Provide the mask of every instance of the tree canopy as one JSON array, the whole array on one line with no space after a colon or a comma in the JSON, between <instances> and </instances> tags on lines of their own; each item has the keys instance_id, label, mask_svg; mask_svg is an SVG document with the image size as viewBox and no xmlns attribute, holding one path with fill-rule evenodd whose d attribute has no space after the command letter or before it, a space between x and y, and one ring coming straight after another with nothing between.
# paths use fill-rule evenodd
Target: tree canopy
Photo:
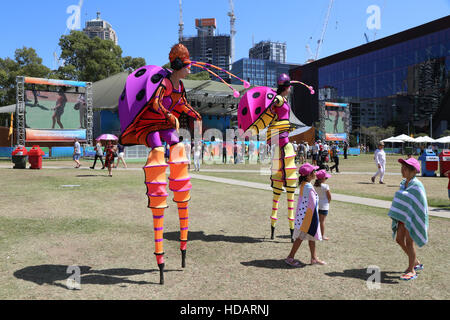
<instances>
[{"instance_id":1,"label":"tree canopy","mask_svg":"<svg viewBox=\"0 0 450 320\"><path fill-rule=\"evenodd\" d=\"M4 106L16 103L16 76L22 76L37 77L44 78L49 76L51 72L50 69L42 64L42 58L39 57L33 48L24 47L21 49L17 49L14 55L14 59L8 58L4 59L0 58L0 106Z\"/></svg>"},{"instance_id":2,"label":"tree canopy","mask_svg":"<svg viewBox=\"0 0 450 320\"><path fill-rule=\"evenodd\" d=\"M362 126L361 129L361 135L365 135L368 139L370 141L368 141L370 145L375 147L379 144L377 143L382 140L390 137L394 135L395 129L395 128L390 126L386 128L376 127L378 126L366 127Z\"/></svg>"},{"instance_id":3,"label":"tree canopy","mask_svg":"<svg viewBox=\"0 0 450 320\"><path fill-rule=\"evenodd\" d=\"M60 39L59 44L61 48L61 53L60 58L64 61L63 66L59 67L55 74L62 79L66 79L90 82L95 82L124 71L132 71L146 64L144 57L135 58L128 56L122 58L122 49L111 40L103 40L97 37L91 39L84 33L80 31L73 31L68 35L63 35Z\"/></svg>"},{"instance_id":4,"label":"tree canopy","mask_svg":"<svg viewBox=\"0 0 450 320\"><path fill-rule=\"evenodd\" d=\"M59 43L61 49L61 53L60 57L63 61L63 65L56 70L52 70L42 64L42 60L33 48L24 47L15 51L14 58L0 58L0 106L4 106L16 103L16 76L22 76L94 82L124 71L132 71L146 65L145 59L140 57L135 58L130 56L122 57L122 49L111 40L103 40L97 37L90 39L87 35L80 31L73 31L68 35L61 36Z\"/></svg>"}]
</instances>

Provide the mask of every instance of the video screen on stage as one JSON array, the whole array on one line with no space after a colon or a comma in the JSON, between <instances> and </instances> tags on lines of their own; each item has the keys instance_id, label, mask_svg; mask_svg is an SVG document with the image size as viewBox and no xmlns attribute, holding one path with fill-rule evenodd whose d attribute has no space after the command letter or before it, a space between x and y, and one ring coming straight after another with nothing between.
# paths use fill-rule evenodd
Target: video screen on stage
<instances>
[{"instance_id":1,"label":"video screen on stage","mask_svg":"<svg viewBox=\"0 0 450 320\"><path fill-rule=\"evenodd\" d=\"M349 115L349 111L348 104L340 103L335 103L325 102L325 113L324 117L325 127L325 132L334 134L337 133L346 133L348 130Z\"/></svg>"},{"instance_id":2,"label":"video screen on stage","mask_svg":"<svg viewBox=\"0 0 450 320\"><path fill-rule=\"evenodd\" d=\"M66 93L61 89L55 92L49 91L26 90L25 106L25 124L27 129L36 129L73 130L86 129L86 105L84 93Z\"/></svg>"}]
</instances>

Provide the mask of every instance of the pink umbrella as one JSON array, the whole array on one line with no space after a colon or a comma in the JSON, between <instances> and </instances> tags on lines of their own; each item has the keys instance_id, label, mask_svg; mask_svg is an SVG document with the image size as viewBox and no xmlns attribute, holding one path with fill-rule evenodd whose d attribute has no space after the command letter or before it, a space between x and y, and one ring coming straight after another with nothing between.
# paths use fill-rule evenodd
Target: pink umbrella
<instances>
[{"instance_id":1,"label":"pink umbrella","mask_svg":"<svg viewBox=\"0 0 450 320\"><path fill-rule=\"evenodd\" d=\"M118 140L118 137L114 136L116 135L109 134L102 134L101 136L97 137L96 141L103 141L101 140L108 141L114 141Z\"/></svg>"}]
</instances>

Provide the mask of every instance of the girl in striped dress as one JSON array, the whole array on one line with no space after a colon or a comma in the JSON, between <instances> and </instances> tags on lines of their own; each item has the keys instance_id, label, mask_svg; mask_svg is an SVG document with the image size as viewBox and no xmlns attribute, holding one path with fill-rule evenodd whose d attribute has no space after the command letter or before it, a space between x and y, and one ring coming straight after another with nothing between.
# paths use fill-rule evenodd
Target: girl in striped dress
<instances>
[{"instance_id":1,"label":"girl in striped dress","mask_svg":"<svg viewBox=\"0 0 450 320\"><path fill-rule=\"evenodd\" d=\"M294 259L296 253L301 244L304 240L308 240L311 254L311 265L317 264L324 265L327 263L318 258L316 252L315 241L322 241L322 236L320 228L320 223L318 211L318 195L311 183L312 180L316 178L315 172L319 167L307 163L299 168L300 178L299 177L300 188L300 192L297 205L295 220L295 227L293 235L294 242L291 251L285 261L288 265L296 267L301 265L300 261Z\"/></svg>"},{"instance_id":2,"label":"girl in striped dress","mask_svg":"<svg viewBox=\"0 0 450 320\"><path fill-rule=\"evenodd\" d=\"M415 177L420 171L420 164L414 157L407 159L399 159L398 162L402 164L401 172L404 179L401 183L400 188L395 195L388 215L392 220L392 225L393 237L395 237L396 241L408 257L409 262L408 267L400 279L405 281L416 279L417 275L416 271L423 270L424 266L418 261L414 242L420 247L424 246L428 241L428 208L426 192L422 183Z\"/></svg>"}]
</instances>

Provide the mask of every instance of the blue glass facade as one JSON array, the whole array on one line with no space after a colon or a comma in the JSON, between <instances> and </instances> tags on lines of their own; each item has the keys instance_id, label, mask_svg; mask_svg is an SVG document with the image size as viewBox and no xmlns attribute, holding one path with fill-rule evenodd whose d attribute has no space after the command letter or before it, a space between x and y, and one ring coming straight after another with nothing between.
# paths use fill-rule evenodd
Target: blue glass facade
<instances>
[{"instance_id":1,"label":"blue glass facade","mask_svg":"<svg viewBox=\"0 0 450 320\"><path fill-rule=\"evenodd\" d=\"M449 26L450 18L447 17L416 28L319 60L291 70L291 78L306 82L318 88L316 97L309 97L298 89L294 89L294 111L301 120L308 124L312 124L320 120L319 106L321 101L348 102L351 108L351 126L354 130L359 127L381 126L410 127L422 132L428 129L430 118L439 117L433 125L443 122L443 130L447 129L450 119L442 119L448 116L443 111L450 86L450 30ZM308 118L304 119L301 114Z\"/></svg>"},{"instance_id":2,"label":"blue glass facade","mask_svg":"<svg viewBox=\"0 0 450 320\"><path fill-rule=\"evenodd\" d=\"M251 85L257 86L261 86L276 87L276 80L279 74L284 73L288 74L290 69L295 65L290 64L286 64L280 63L273 61L268 60L247 58L243 58L233 63L232 68L232 73L241 78L251 83ZM231 83L237 84L241 84L241 82L234 79Z\"/></svg>"},{"instance_id":3,"label":"blue glass facade","mask_svg":"<svg viewBox=\"0 0 450 320\"><path fill-rule=\"evenodd\" d=\"M438 76L446 77L445 71L450 71L450 28L385 48L319 68L319 88L330 87L336 88L338 97L354 97L362 99L384 97L401 93L411 93L411 89L407 87L415 85L410 81L418 74L411 74L412 68L420 66L424 63L438 64Z\"/></svg>"}]
</instances>

